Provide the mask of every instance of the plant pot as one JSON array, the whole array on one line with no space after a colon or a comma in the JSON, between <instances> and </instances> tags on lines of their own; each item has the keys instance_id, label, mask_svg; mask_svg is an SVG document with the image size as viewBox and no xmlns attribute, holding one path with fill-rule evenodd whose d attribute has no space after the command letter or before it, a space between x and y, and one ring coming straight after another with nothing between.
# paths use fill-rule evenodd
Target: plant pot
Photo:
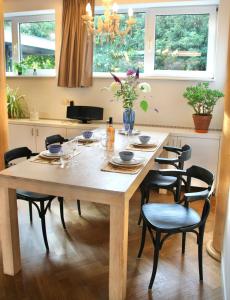
<instances>
[{"instance_id":1,"label":"plant pot","mask_svg":"<svg viewBox=\"0 0 230 300\"><path fill-rule=\"evenodd\" d=\"M209 128L210 123L212 118L212 115L203 115L193 114L193 118L195 127L195 131L199 133L207 133Z\"/></svg>"}]
</instances>

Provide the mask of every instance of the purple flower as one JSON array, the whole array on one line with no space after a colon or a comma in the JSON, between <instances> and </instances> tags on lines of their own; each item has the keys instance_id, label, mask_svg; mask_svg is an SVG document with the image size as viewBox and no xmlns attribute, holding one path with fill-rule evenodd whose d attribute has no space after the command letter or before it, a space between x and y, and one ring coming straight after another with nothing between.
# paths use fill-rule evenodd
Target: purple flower
<instances>
[{"instance_id":1,"label":"purple flower","mask_svg":"<svg viewBox=\"0 0 230 300\"><path fill-rule=\"evenodd\" d=\"M117 82L121 84L121 81L117 76L112 73L111 74L114 79L116 83Z\"/></svg>"},{"instance_id":2,"label":"purple flower","mask_svg":"<svg viewBox=\"0 0 230 300\"><path fill-rule=\"evenodd\" d=\"M131 69L128 69L126 74L127 76L131 76L135 74L135 70Z\"/></svg>"}]
</instances>

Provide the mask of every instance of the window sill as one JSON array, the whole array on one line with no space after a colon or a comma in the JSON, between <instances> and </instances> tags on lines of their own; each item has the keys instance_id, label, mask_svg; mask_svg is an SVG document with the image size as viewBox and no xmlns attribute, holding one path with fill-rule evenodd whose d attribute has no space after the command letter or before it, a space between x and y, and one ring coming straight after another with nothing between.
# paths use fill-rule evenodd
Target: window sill
<instances>
[{"instance_id":1,"label":"window sill","mask_svg":"<svg viewBox=\"0 0 230 300\"><path fill-rule=\"evenodd\" d=\"M49 70L37 70L37 75L33 75L33 70L28 69L26 73L27 74L19 75L17 73L11 72L6 72L6 77L9 78L50 78L55 78L56 76L56 71L51 69Z\"/></svg>"},{"instance_id":2,"label":"window sill","mask_svg":"<svg viewBox=\"0 0 230 300\"><path fill-rule=\"evenodd\" d=\"M54 78L57 76L55 75L47 75L49 74L45 75L22 75L10 74L6 74L6 78Z\"/></svg>"},{"instance_id":3,"label":"window sill","mask_svg":"<svg viewBox=\"0 0 230 300\"><path fill-rule=\"evenodd\" d=\"M151 80L165 80L184 81L206 81L210 82L215 81L215 78L207 76L184 76L166 75L154 75L140 74L140 79ZM112 77L110 73L94 73L93 76L93 78L98 79L111 79ZM117 76L122 79L127 77L125 73L115 73L116 75Z\"/></svg>"}]
</instances>

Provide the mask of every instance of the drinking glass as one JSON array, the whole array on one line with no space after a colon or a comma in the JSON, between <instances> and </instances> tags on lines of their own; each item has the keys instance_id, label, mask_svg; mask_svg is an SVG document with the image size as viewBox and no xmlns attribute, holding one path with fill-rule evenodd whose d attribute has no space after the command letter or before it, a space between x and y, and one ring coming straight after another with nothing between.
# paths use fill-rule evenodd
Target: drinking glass
<instances>
[{"instance_id":1,"label":"drinking glass","mask_svg":"<svg viewBox=\"0 0 230 300\"><path fill-rule=\"evenodd\" d=\"M71 145L67 144L65 145L63 145L61 152L60 160L61 164L60 166L61 168L65 168L66 165L68 168L71 159L72 159L74 153L72 148Z\"/></svg>"},{"instance_id":2,"label":"drinking glass","mask_svg":"<svg viewBox=\"0 0 230 300\"><path fill-rule=\"evenodd\" d=\"M125 125L124 123L124 127L125 135L128 136L130 135L130 124L126 123Z\"/></svg>"}]
</instances>

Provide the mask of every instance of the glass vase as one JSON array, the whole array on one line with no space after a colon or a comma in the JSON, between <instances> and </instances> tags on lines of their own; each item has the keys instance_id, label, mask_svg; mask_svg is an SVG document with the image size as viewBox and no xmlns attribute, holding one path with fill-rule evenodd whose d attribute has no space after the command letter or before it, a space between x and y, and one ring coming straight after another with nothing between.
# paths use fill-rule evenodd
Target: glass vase
<instances>
[{"instance_id":1,"label":"glass vase","mask_svg":"<svg viewBox=\"0 0 230 300\"><path fill-rule=\"evenodd\" d=\"M134 127L135 117L135 111L131 108L126 108L123 113L123 119L124 129L126 130L128 129L131 133Z\"/></svg>"}]
</instances>

